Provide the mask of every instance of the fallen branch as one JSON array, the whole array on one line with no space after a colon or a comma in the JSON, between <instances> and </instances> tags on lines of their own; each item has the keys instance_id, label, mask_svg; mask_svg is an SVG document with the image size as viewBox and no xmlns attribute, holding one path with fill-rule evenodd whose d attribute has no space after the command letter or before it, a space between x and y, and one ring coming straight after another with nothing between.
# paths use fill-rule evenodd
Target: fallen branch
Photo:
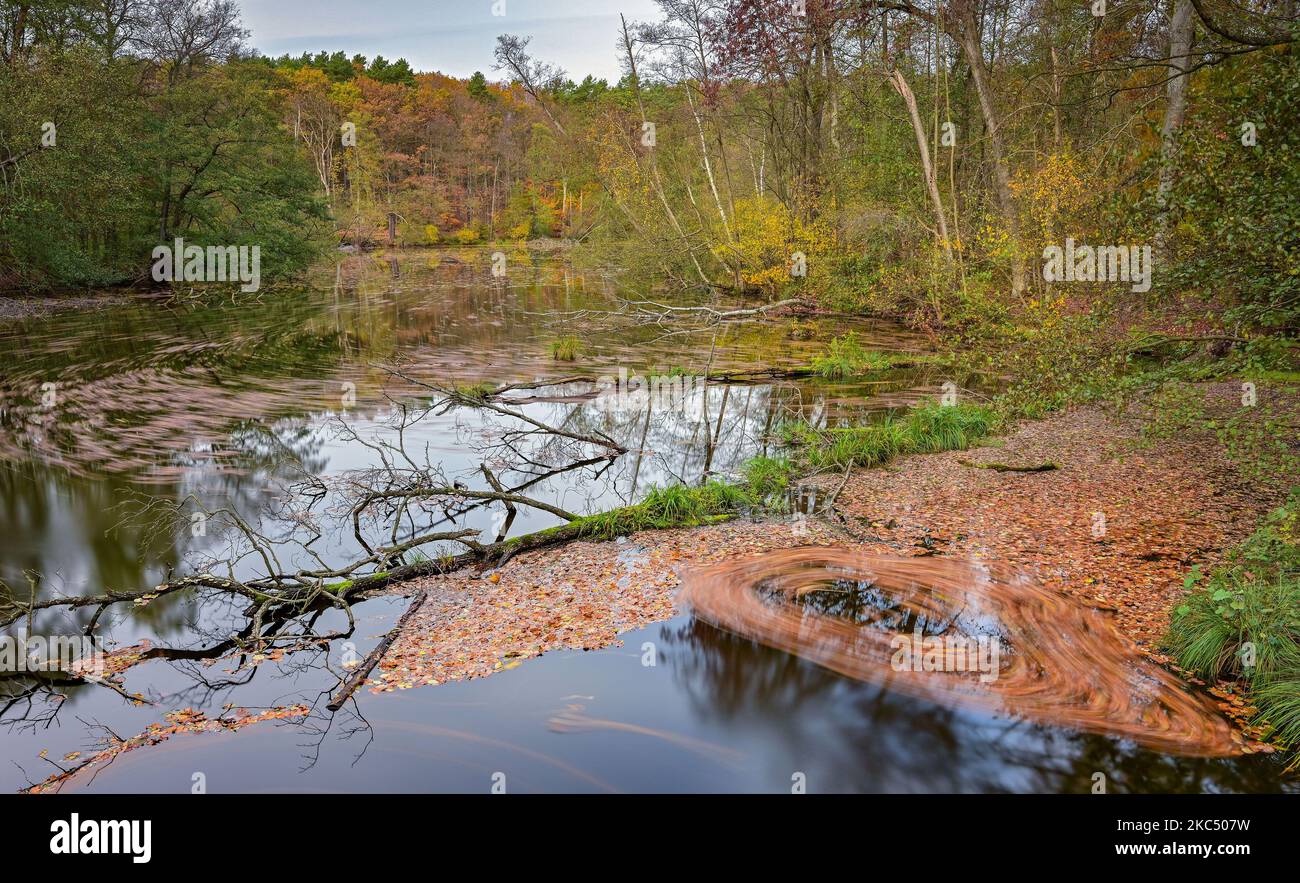
<instances>
[{"instance_id":1,"label":"fallen branch","mask_svg":"<svg viewBox=\"0 0 1300 883\"><path fill-rule=\"evenodd\" d=\"M846 466L842 480L822 508L822 512L827 512L834 513L834 505L838 497L848 483L854 463L851 458Z\"/></svg>"},{"instance_id":2,"label":"fallen branch","mask_svg":"<svg viewBox=\"0 0 1300 883\"><path fill-rule=\"evenodd\" d=\"M1248 342L1246 338L1228 335L1178 336L1171 336L1155 335L1143 339L1135 343L1125 350L1124 354L1132 354L1167 344L1175 343L1220 342L1243 343Z\"/></svg>"},{"instance_id":3,"label":"fallen branch","mask_svg":"<svg viewBox=\"0 0 1300 883\"><path fill-rule=\"evenodd\" d=\"M422 606L428 597L426 592L422 594L410 605L393 627L367 656L360 666L356 669L326 706L331 711L337 711L365 679L377 664L400 633L405 624Z\"/></svg>"},{"instance_id":4,"label":"fallen branch","mask_svg":"<svg viewBox=\"0 0 1300 883\"><path fill-rule=\"evenodd\" d=\"M978 463L963 459L958 460L960 465L981 469L989 469L1001 473L1009 472L1024 473L1038 473L1058 470L1059 466L1053 462L1046 462L1038 465L1028 466L1018 466L996 462L988 463Z\"/></svg>"},{"instance_id":5,"label":"fallen branch","mask_svg":"<svg viewBox=\"0 0 1300 883\"><path fill-rule=\"evenodd\" d=\"M607 448L617 455L626 454L627 450L611 438L597 430L595 435L581 434L550 426L519 411L508 408L488 400L497 392L492 392L478 395L422 381L390 368L389 373L409 383L438 393L444 397L444 404L450 406L458 405L489 410L530 425L547 434Z\"/></svg>"}]
</instances>

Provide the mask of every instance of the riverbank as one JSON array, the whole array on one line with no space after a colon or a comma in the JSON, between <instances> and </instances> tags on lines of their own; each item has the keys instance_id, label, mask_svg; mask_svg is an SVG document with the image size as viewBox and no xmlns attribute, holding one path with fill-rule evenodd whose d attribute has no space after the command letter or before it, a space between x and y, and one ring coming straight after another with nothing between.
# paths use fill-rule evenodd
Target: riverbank
<instances>
[{"instance_id":1,"label":"riverbank","mask_svg":"<svg viewBox=\"0 0 1300 883\"><path fill-rule=\"evenodd\" d=\"M76 295L39 297L27 296L8 296L0 293L0 323L47 317L61 312L72 311L93 311L121 305L129 301L129 294L101 294L81 296Z\"/></svg>"},{"instance_id":2,"label":"riverbank","mask_svg":"<svg viewBox=\"0 0 1300 883\"><path fill-rule=\"evenodd\" d=\"M580 541L520 554L495 570L470 568L389 586L376 594L392 597L425 595L424 603L405 623L359 692L393 692L483 677L517 668L528 659L563 650L593 651L621 645L623 636L681 613L675 602L684 575L704 567L809 545L932 563L928 567L982 565L1022 575L1087 620L1101 622L1130 653L1134 673L1147 663L1173 668L1158 646L1187 572L1196 564L1207 570L1254 528L1261 514L1281 500L1286 483L1247 479L1212 434L1144 442L1140 421L1119 419L1099 407L1082 407L1020 423L970 449L901 457L882 467L822 476L811 481L835 497L831 517L740 517L710 526L636 532L613 541ZM1231 720L1233 753L1270 752L1248 720L1252 711L1231 684L1204 686L1210 697L1197 701ZM102 751L84 769L101 766L122 751L152 745L174 731L165 724ZM176 734L231 728L188 710ZM1231 396L1237 384L1221 383L1201 388L1209 401ZM273 719L302 718L303 708L286 706L264 712ZM74 774L56 774L33 790L56 788ZM1300 399L1289 390L1281 404L1284 410ZM626 652L641 656L647 650L638 644Z\"/></svg>"},{"instance_id":3,"label":"riverbank","mask_svg":"<svg viewBox=\"0 0 1300 883\"><path fill-rule=\"evenodd\" d=\"M405 627L365 686L375 693L482 676L515 667L524 659L561 648L592 650L618 642L618 633L671 617L682 571L764 551L807 545L842 546L893 556L941 556L1013 569L1087 608L1103 611L1114 630L1157 664L1170 662L1158 647L1174 601L1184 592L1183 579L1192 566L1212 567L1225 549L1249 535L1262 513L1282 499L1282 482L1247 481L1211 435L1145 444L1135 421L1116 419L1097 407L1083 407L1014 426L1007 434L971 450L903 457L882 468L854 471L836 498L837 524L825 519L740 521L700 528L637 533L620 542L575 544L520 555L500 569L477 576L462 571L390 587L385 594L427 593L430 599ZM1245 702L1226 685L1214 685L1220 708L1251 738L1259 735L1245 726ZM1038 467L1051 463L1057 468L1030 472L980 466ZM830 492L841 483L837 475L818 480ZM1227 384L1206 389L1210 397L1229 394Z\"/></svg>"}]
</instances>

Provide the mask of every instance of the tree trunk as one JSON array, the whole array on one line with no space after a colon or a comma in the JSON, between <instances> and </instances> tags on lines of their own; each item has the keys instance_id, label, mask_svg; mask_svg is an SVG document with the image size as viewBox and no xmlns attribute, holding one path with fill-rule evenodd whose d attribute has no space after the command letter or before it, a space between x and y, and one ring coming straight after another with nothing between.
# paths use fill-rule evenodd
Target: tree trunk
<instances>
[{"instance_id":1,"label":"tree trunk","mask_svg":"<svg viewBox=\"0 0 1300 883\"><path fill-rule=\"evenodd\" d=\"M960 21L958 37L967 60L988 134L990 158L993 166L995 194L1016 251L1012 282L1013 294L1020 295L1025 289L1025 273L1024 258L1020 250L1018 215L1014 198L1011 189L1000 117L995 106L979 39L979 29L972 10L967 6Z\"/></svg>"},{"instance_id":2,"label":"tree trunk","mask_svg":"<svg viewBox=\"0 0 1300 883\"><path fill-rule=\"evenodd\" d=\"M889 74L891 83L906 103L920 154L926 186L935 215L937 226L937 235L949 265L953 260L952 249L943 205L929 151L929 146L914 95L901 71L895 70Z\"/></svg>"},{"instance_id":3,"label":"tree trunk","mask_svg":"<svg viewBox=\"0 0 1300 883\"><path fill-rule=\"evenodd\" d=\"M666 196L659 173L655 146L649 149L649 160L655 191L675 232L686 249L693 266L705 287L709 284L709 280L696 257L694 248L680 224ZM641 93L633 40L624 17L620 15L622 44L628 60L631 82L644 128L648 121Z\"/></svg>"},{"instance_id":4,"label":"tree trunk","mask_svg":"<svg viewBox=\"0 0 1300 883\"><path fill-rule=\"evenodd\" d=\"M703 166L713 199L721 220L724 234L727 244L731 245L734 241L726 212L721 201L709 155L709 151L703 126L691 92L691 87L687 84L686 93L690 108L698 133L700 143ZM734 271L738 281L740 271L737 267Z\"/></svg>"},{"instance_id":5,"label":"tree trunk","mask_svg":"<svg viewBox=\"0 0 1300 883\"><path fill-rule=\"evenodd\" d=\"M12 47L9 57L9 63L16 65L21 54L25 38L26 24L29 11L29 4L24 3L19 5L12 38Z\"/></svg>"},{"instance_id":6,"label":"tree trunk","mask_svg":"<svg viewBox=\"0 0 1300 883\"><path fill-rule=\"evenodd\" d=\"M1170 78L1167 84L1167 106L1161 133L1161 163L1157 194L1156 252L1165 251L1169 224L1168 197L1172 190L1176 174L1178 155L1178 137L1185 118L1187 74L1190 64L1190 53L1194 32L1194 22L1190 0L1174 0L1170 24L1169 50Z\"/></svg>"},{"instance_id":7,"label":"tree trunk","mask_svg":"<svg viewBox=\"0 0 1300 883\"><path fill-rule=\"evenodd\" d=\"M1058 57L1056 48L1054 46L1049 49L1052 66L1053 118L1054 147L1058 152L1062 146L1062 128L1060 107L1061 101L1061 83Z\"/></svg>"}]
</instances>

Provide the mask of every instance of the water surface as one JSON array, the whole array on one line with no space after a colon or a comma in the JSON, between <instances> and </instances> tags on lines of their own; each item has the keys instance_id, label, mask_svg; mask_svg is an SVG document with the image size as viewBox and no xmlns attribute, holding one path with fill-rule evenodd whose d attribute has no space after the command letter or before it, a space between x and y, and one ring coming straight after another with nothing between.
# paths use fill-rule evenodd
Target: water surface
<instances>
[{"instance_id":1,"label":"water surface","mask_svg":"<svg viewBox=\"0 0 1300 883\"><path fill-rule=\"evenodd\" d=\"M258 525L302 476L331 478L378 465L377 444L394 443L402 414L421 416L402 430L402 442L453 480L484 488L479 466L487 461L504 484L581 515L636 501L654 486L730 475L747 458L774 450L770 431L784 419L855 420L936 395L943 378L920 366L879 373L852 383L781 379L710 383L686 408L608 411L560 386L520 393L512 406L555 427L608 434L630 453L581 468L570 468L578 451L541 438L503 447L520 422L465 407L425 414L431 393L409 379L444 385L499 384L607 374L708 373L802 366L834 336L852 329L870 349L919 354L927 341L891 324L871 321L773 319L685 335L651 324L600 319L627 293L614 273L575 270L561 257L511 252L507 278L493 278L488 253L466 250L349 257L319 269L302 288L248 299L148 298L92 313L68 313L0 326L0 576L14 597L141 589L183 572L221 549L221 539L144 517L150 500L227 506ZM787 791L802 776L810 791L1087 790L1093 771L1104 770L1119 790L1271 790L1282 786L1277 765L1264 758L1189 759L1152 752L1125 741L909 696L854 679L686 615L626 636L624 648L548 655L487 679L376 696L365 692L336 716L324 712L324 698L336 684L342 643L249 668L199 659L150 661L129 672L126 685L156 703L137 706L102 688L5 679L7 702L0 716L0 787L18 788L54 773L66 752L90 751L111 734L130 737L174 708L194 707L215 718L227 704L253 708L303 702L316 709L304 723L261 723L233 735L185 735L129 753L68 789L189 791L193 772L205 772L210 790L487 790L501 772L510 791L574 790ZM177 597L103 615L98 632L110 646L146 639L172 649L208 645L239 623L238 608ZM426 523L515 535L559 523L556 515L524 508L507 524L492 505L460 504L419 513ZM366 652L404 609L400 598L359 604L354 650ZM318 552L335 564L360 553L349 527L324 520ZM34 632L69 633L86 628L92 608L37 616ZM571 332L583 341L577 362L555 362L550 343ZM341 626L338 614L326 614L320 628ZM650 644L657 665L643 665Z\"/></svg>"}]
</instances>

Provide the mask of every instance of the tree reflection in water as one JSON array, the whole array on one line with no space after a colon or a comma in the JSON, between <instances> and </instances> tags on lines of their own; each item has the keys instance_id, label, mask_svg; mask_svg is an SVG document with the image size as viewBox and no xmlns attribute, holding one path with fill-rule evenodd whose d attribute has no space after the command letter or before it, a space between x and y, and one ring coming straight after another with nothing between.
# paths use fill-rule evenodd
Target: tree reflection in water
<instances>
[{"instance_id":1,"label":"tree reflection in water","mask_svg":"<svg viewBox=\"0 0 1300 883\"><path fill-rule=\"evenodd\" d=\"M1264 756L1217 759L1177 757L1143 749L1130 741L1037 725L1022 718L996 717L965 709L952 708L837 675L817 665L687 616L657 629L660 658L671 665L674 682L702 731L743 733L745 741L762 745L767 759L807 773L810 790L869 792L1090 792L1095 772L1104 772L1111 792L1278 792L1290 788L1278 763Z\"/></svg>"}]
</instances>

